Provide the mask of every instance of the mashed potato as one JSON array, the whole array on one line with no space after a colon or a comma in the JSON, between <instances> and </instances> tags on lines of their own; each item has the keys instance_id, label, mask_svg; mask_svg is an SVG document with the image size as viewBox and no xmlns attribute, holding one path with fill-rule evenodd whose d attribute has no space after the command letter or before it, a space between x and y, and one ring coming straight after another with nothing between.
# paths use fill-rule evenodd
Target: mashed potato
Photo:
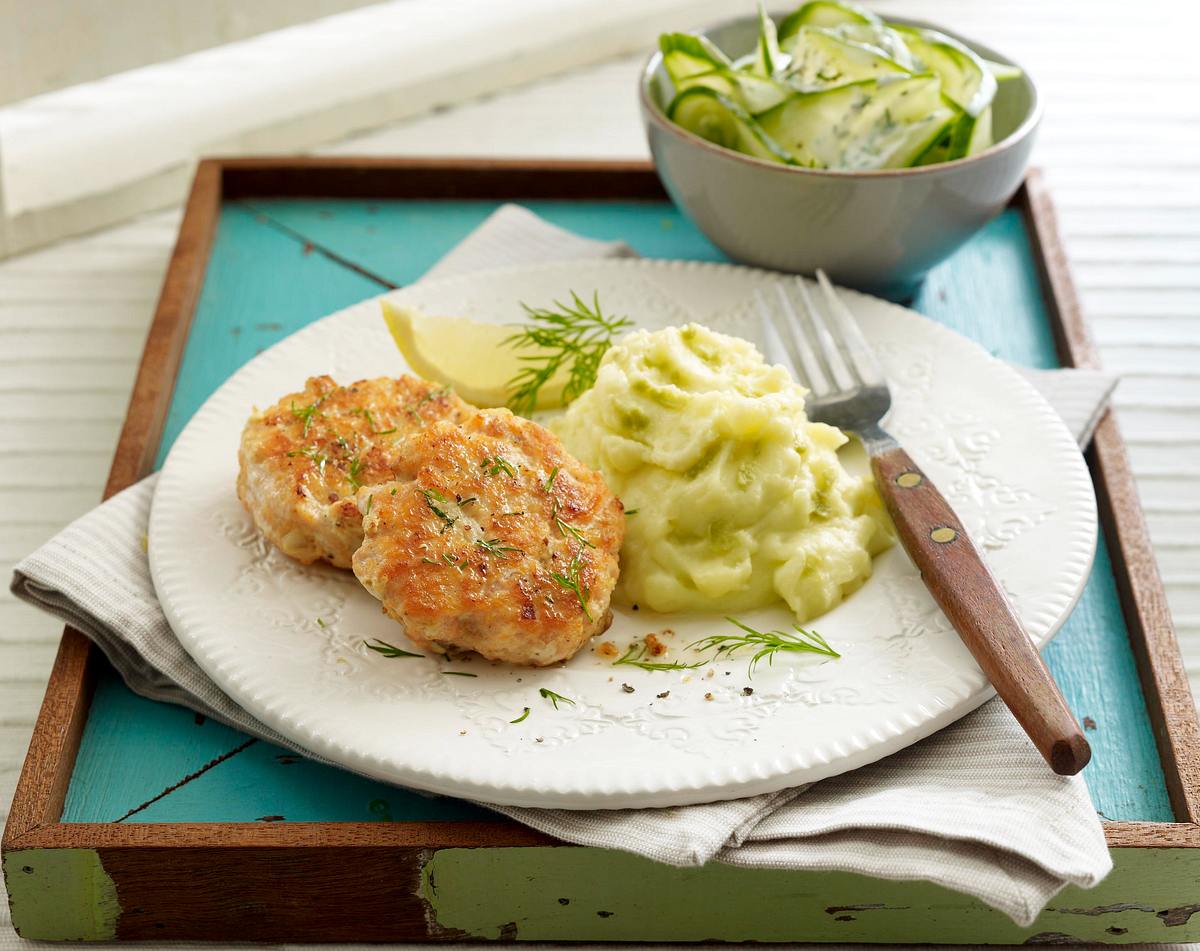
<instances>
[{"instance_id":1,"label":"mashed potato","mask_svg":"<svg viewBox=\"0 0 1200 951\"><path fill-rule=\"evenodd\" d=\"M594 387L577 399L553 426L573 455L601 472L629 510L618 598L658 611L739 611L784 599L801 621L829 610L870 577L872 556L891 544L890 528L870 477L852 477L840 464L836 450L848 440L838 429L806 419L805 392L782 368L769 366L751 344L694 324L652 332L638 331L622 339L605 355Z\"/></svg>"}]
</instances>

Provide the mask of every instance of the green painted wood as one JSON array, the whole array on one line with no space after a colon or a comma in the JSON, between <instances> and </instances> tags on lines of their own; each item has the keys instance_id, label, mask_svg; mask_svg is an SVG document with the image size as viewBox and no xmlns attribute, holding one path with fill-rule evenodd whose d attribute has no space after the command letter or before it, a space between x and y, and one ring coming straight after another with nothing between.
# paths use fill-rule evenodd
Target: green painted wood
<instances>
[{"instance_id":1,"label":"green painted wood","mask_svg":"<svg viewBox=\"0 0 1200 951\"><path fill-rule=\"evenodd\" d=\"M324 248L398 285L414 280L497 207L489 202L357 202L275 200L225 206L167 424L162 454L190 416L229 374L257 352L318 317L379 292L379 285L322 254ZM1169 821L1172 817L1103 542L1096 569L1078 609L1046 653L1075 713L1091 719L1094 761L1085 774L1098 811L1112 819ZM332 769L280 764L266 744L255 744L138 813L142 821L247 821L278 814L290 820L362 818L376 800L386 801L393 818L467 818L463 805L446 800L411 801L394 790ZM931 275L914 303L920 310L974 338L999 356L1032 366L1057 366L1023 223L1016 212L1006 212ZM189 715L130 697L122 686L103 684L83 741L67 801L71 821L105 821L126 813L209 760L217 744L199 745ZM721 260L721 254L669 205L655 203L543 202L528 205L551 222L597 239L624 239L645 256ZM107 720L127 719L130 729L116 729Z\"/></svg>"},{"instance_id":2,"label":"green painted wood","mask_svg":"<svg viewBox=\"0 0 1200 951\"><path fill-rule=\"evenodd\" d=\"M8 893L12 924L20 936L30 940L79 941L100 941L114 939L121 910L116 884L104 868L99 853L93 849L60 848L56 849L14 849L3 853L3 871Z\"/></svg>"},{"instance_id":3,"label":"green painted wood","mask_svg":"<svg viewBox=\"0 0 1200 951\"><path fill-rule=\"evenodd\" d=\"M598 849L496 848L438 850L423 869L423 890L433 922L454 937L532 941L651 942L807 942L923 944L1051 944L1185 942L1200 940L1200 905L1195 904L1195 883L1200 877L1200 849L1113 849L1114 872L1091 891L1068 886L1028 928L1015 925L1007 916L975 899L927 882L888 881L842 872L804 872L740 869L713 863L701 868L676 869L625 853Z\"/></svg>"}]
</instances>

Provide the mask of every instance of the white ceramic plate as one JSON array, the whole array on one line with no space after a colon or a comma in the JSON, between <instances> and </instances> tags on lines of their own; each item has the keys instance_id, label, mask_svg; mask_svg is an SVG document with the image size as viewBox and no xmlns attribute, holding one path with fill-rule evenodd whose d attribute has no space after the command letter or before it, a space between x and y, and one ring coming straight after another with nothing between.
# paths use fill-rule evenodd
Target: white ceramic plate
<instances>
[{"instance_id":1,"label":"white ceramic plate","mask_svg":"<svg viewBox=\"0 0 1200 951\"><path fill-rule=\"evenodd\" d=\"M328 373L340 381L406 372L372 299L318 321L255 358L215 392L179 437L163 469L152 511L149 548L154 581L168 617L184 646L222 689L261 721L323 757L367 775L425 790L505 804L569 808L661 806L751 795L827 777L881 758L956 720L991 696L987 683L899 547L877 558L873 578L848 601L811 624L843 654L836 662L789 656L749 677L740 657L697 671L650 672L612 665L586 649L563 667L538 670L426 659L389 660L364 648L366 637L408 646L400 630L347 572L298 566L263 542L234 494L240 430L253 405L267 406L314 374ZM981 348L907 309L844 292L884 363L896 400L889 427L948 496L1012 597L1034 640L1045 644L1070 612L1088 576L1096 540L1095 501L1087 469L1067 428L1031 386ZM609 261L523 267L422 284L390 296L430 311L512 323L522 319L518 301L544 305L575 290L650 327L692 318L729 331L754 325L738 316L754 288L777 277L749 269L681 262ZM721 618L618 611L606 637L621 645L667 626L679 644L729 627ZM787 624L785 611L770 609L744 615L749 623ZM537 693L541 686L576 701L557 710ZM448 667L476 673L474 678L443 675ZM511 724L526 705L533 710L523 723Z\"/></svg>"}]
</instances>

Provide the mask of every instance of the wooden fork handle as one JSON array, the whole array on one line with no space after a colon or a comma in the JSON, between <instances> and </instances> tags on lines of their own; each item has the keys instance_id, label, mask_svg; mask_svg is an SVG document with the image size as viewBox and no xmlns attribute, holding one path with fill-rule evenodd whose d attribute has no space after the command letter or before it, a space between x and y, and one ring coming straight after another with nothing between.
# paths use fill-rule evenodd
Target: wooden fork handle
<instances>
[{"instance_id":1,"label":"wooden fork handle","mask_svg":"<svg viewBox=\"0 0 1200 951\"><path fill-rule=\"evenodd\" d=\"M902 541L926 585L990 681L1055 773L1074 776L1089 762L1090 746L1010 603L947 501L902 448L893 445L870 452L878 488Z\"/></svg>"}]
</instances>

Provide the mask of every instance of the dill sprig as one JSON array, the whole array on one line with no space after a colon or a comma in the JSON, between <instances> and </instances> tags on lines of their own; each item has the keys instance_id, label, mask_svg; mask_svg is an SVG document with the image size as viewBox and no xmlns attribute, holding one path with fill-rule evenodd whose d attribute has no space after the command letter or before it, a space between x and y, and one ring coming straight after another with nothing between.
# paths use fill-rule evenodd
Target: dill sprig
<instances>
[{"instance_id":1,"label":"dill sprig","mask_svg":"<svg viewBox=\"0 0 1200 951\"><path fill-rule=\"evenodd\" d=\"M407 408L407 412L411 415L419 417L418 410L423 406L428 403L441 398L449 393L451 389L447 384L430 390L424 394L421 398Z\"/></svg>"},{"instance_id":2,"label":"dill sprig","mask_svg":"<svg viewBox=\"0 0 1200 951\"><path fill-rule=\"evenodd\" d=\"M423 658L424 655L404 650L382 641L374 638L375 644L368 641L363 642L369 649L389 658Z\"/></svg>"},{"instance_id":3,"label":"dill sprig","mask_svg":"<svg viewBox=\"0 0 1200 951\"><path fill-rule=\"evenodd\" d=\"M501 559L505 559L508 553L524 553L519 548L505 544L502 539L494 538L492 539L477 539L474 544L489 554Z\"/></svg>"},{"instance_id":4,"label":"dill sprig","mask_svg":"<svg viewBox=\"0 0 1200 951\"><path fill-rule=\"evenodd\" d=\"M421 492L425 499L427 505L434 515L442 521L445 526L442 531L444 532L455 524L457 517L449 515L442 506L451 504L448 498L435 489L422 489Z\"/></svg>"},{"instance_id":5,"label":"dill sprig","mask_svg":"<svg viewBox=\"0 0 1200 951\"><path fill-rule=\"evenodd\" d=\"M421 563L438 566L445 565L453 568L461 574L463 573L463 567L461 559L448 553L442 553L440 560L423 557Z\"/></svg>"},{"instance_id":6,"label":"dill sprig","mask_svg":"<svg viewBox=\"0 0 1200 951\"><path fill-rule=\"evenodd\" d=\"M362 484L359 478L363 464L360 456L356 456L349 460L348 480L355 491L361 488Z\"/></svg>"},{"instance_id":7,"label":"dill sprig","mask_svg":"<svg viewBox=\"0 0 1200 951\"><path fill-rule=\"evenodd\" d=\"M378 430L369 409L363 408L359 410L352 411L352 414L361 414L364 418L372 435L388 435L397 432L396 426L386 430Z\"/></svg>"},{"instance_id":8,"label":"dill sprig","mask_svg":"<svg viewBox=\"0 0 1200 951\"><path fill-rule=\"evenodd\" d=\"M538 352L520 356L523 366L508 384L510 390L509 407L515 412L527 415L535 410L540 389L566 367L567 377L563 392L563 404L567 405L594 384L600 362L618 334L633 325L627 318L607 316L602 312L596 291L591 306L572 290L572 304L553 301L553 308L537 308L521 303L531 322L503 342L517 349L534 349Z\"/></svg>"},{"instance_id":9,"label":"dill sprig","mask_svg":"<svg viewBox=\"0 0 1200 951\"><path fill-rule=\"evenodd\" d=\"M531 711L530 707L527 706L523 708L523 712L516 718L509 721L512 724L519 724L529 717Z\"/></svg>"},{"instance_id":10,"label":"dill sprig","mask_svg":"<svg viewBox=\"0 0 1200 951\"><path fill-rule=\"evenodd\" d=\"M559 466L555 466L550 473L548 478L544 485L544 489L546 492L550 492L559 471Z\"/></svg>"},{"instance_id":11,"label":"dill sprig","mask_svg":"<svg viewBox=\"0 0 1200 951\"><path fill-rule=\"evenodd\" d=\"M644 643L635 643L629 647L625 655L613 663L613 666L624 665L632 666L649 671L662 671L694 669L708 664L708 660L702 660L692 663L684 663L680 661L658 662L645 660L647 649Z\"/></svg>"},{"instance_id":12,"label":"dill sprig","mask_svg":"<svg viewBox=\"0 0 1200 951\"><path fill-rule=\"evenodd\" d=\"M555 709L559 709L559 703L565 703L569 705L575 705L575 701L559 694L545 687L539 689L539 695L544 698L550 700Z\"/></svg>"},{"instance_id":13,"label":"dill sprig","mask_svg":"<svg viewBox=\"0 0 1200 951\"><path fill-rule=\"evenodd\" d=\"M583 566L580 560L582 549L578 549L567 568L565 573L552 572L551 577L555 582L575 594L585 615L589 621L594 620L588 608L587 601L590 595L589 589L583 585L580 576L580 572Z\"/></svg>"},{"instance_id":14,"label":"dill sprig","mask_svg":"<svg viewBox=\"0 0 1200 951\"><path fill-rule=\"evenodd\" d=\"M314 445L303 449L291 451L286 454L289 458L300 456L306 457L317 466L319 476L323 478L328 457L320 452L315 444Z\"/></svg>"},{"instance_id":15,"label":"dill sprig","mask_svg":"<svg viewBox=\"0 0 1200 951\"><path fill-rule=\"evenodd\" d=\"M582 545L594 549L595 547L578 529L567 523L559 516L555 513L554 520L561 534L566 538L573 539Z\"/></svg>"},{"instance_id":16,"label":"dill sprig","mask_svg":"<svg viewBox=\"0 0 1200 951\"><path fill-rule=\"evenodd\" d=\"M841 657L817 631L810 631L793 624L794 633L780 630L758 631L731 617L725 618L744 632L743 634L711 635L689 644L687 648L702 651L715 651L715 658L731 657L744 648L756 650L750 661L748 674L752 677L758 663L765 657L772 666L776 655L781 652L812 653L835 658Z\"/></svg>"},{"instance_id":17,"label":"dill sprig","mask_svg":"<svg viewBox=\"0 0 1200 951\"><path fill-rule=\"evenodd\" d=\"M297 408L293 400L290 405L291 413L296 418L303 421L302 438L306 438L309 432L314 417L318 415L317 411L319 407L324 401L326 397L322 396L306 407Z\"/></svg>"},{"instance_id":18,"label":"dill sprig","mask_svg":"<svg viewBox=\"0 0 1200 951\"><path fill-rule=\"evenodd\" d=\"M444 670L441 672L443 676L454 676L470 678L477 678L478 674L469 672Z\"/></svg>"},{"instance_id":19,"label":"dill sprig","mask_svg":"<svg viewBox=\"0 0 1200 951\"><path fill-rule=\"evenodd\" d=\"M502 472L511 477L516 477L516 471L513 465L501 456L492 457L484 459L481 463L481 468L484 469L489 476L497 476Z\"/></svg>"}]
</instances>

